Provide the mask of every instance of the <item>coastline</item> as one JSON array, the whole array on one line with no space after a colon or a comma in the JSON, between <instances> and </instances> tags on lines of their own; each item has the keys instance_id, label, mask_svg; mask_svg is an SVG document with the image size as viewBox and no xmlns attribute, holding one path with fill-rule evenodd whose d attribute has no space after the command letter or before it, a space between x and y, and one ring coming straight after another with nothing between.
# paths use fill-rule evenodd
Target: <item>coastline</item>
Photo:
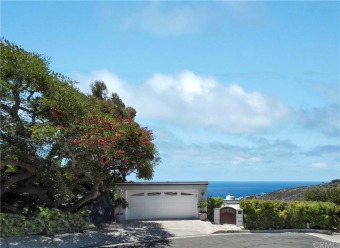
<instances>
[{"instance_id":1,"label":"coastline","mask_svg":"<svg viewBox=\"0 0 340 248\"><path fill-rule=\"evenodd\" d=\"M221 197L224 199L228 195L232 195L236 198L249 198L262 197L269 194L279 190L287 189L296 188L303 186L310 186L324 184L320 181L209 181L208 188L208 196Z\"/></svg>"}]
</instances>

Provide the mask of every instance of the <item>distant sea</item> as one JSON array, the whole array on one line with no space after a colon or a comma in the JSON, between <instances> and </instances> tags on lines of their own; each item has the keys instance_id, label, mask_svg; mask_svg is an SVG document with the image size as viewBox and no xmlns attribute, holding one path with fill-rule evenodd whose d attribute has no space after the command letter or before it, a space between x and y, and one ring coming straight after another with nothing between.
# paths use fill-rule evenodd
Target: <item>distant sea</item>
<instances>
[{"instance_id":1,"label":"distant sea","mask_svg":"<svg viewBox=\"0 0 340 248\"><path fill-rule=\"evenodd\" d=\"M230 194L235 196L236 198L239 197L269 193L278 190L286 188L292 188L302 186L307 186L319 184L324 182L318 181L260 181L209 181L208 188L208 196L219 196L223 198Z\"/></svg>"}]
</instances>

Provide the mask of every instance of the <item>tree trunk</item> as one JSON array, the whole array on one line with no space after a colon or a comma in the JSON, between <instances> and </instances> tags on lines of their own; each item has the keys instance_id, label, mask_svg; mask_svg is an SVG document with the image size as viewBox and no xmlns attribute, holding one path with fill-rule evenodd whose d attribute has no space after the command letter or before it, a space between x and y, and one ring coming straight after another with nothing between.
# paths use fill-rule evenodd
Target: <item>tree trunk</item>
<instances>
[{"instance_id":1,"label":"tree trunk","mask_svg":"<svg viewBox=\"0 0 340 248\"><path fill-rule=\"evenodd\" d=\"M65 209L68 211L74 212L75 211L80 207L86 203L90 201L95 199L101 194L99 190L99 187L101 183L101 181L97 180L95 180L90 192L83 197L73 205Z\"/></svg>"},{"instance_id":2,"label":"tree trunk","mask_svg":"<svg viewBox=\"0 0 340 248\"><path fill-rule=\"evenodd\" d=\"M20 167L26 170L25 172L18 174L16 174L3 181L1 185L1 192L0 194L1 196L6 193L10 191L11 191L13 185L19 182L29 178L35 175L35 171L34 167L30 164L25 163L20 161L1 161L1 167L3 167L7 164Z\"/></svg>"},{"instance_id":3,"label":"tree trunk","mask_svg":"<svg viewBox=\"0 0 340 248\"><path fill-rule=\"evenodd\" d=\"M24 172L26 173L19 174L12 176L3 183L1 187L1 196L8 192L10 192L12 190L12 186L16 183L17 183L23 180L31 177L35 175L34 174L29 172Z\"/></svg>"}]
</instances>

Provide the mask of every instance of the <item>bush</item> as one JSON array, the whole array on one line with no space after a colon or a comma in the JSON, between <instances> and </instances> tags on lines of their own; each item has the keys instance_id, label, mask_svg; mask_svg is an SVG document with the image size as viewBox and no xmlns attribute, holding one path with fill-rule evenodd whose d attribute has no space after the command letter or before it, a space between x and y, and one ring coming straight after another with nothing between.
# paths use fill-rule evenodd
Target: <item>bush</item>
<instances>
[{"instance_id":1,"label":"bush","mask_svg":"<svg viewBox=\"0 0 340 248\"><path fill-rule=\"evenodd\" d=\"M243 210L244 214L244 226L249 229L284 229L297 228L299 229L307 227L307 223L310 223L310 228L321 229L339 229L340 215L340 208L333 203L325 202L289 202L266 200L253 199L251 200L243 200L240 202L240 206Z\"/></svg>"},{"instance_id":2,"label":"bush","mask_svg":"<svg viewBox=\"0 0 340 248\"><path fill-rule=\"evenodd\" d=\"M203 213L207 211L203 210L206 208L208 204L206 200L200 200L197 205L197 206L200 210L200 213Z\"/></svg>"},{"instance_id":3,"label":"bush","mask_svg":"<svg viewBox=\"0 0 340 248\"><path fill-rule=\"evenodd\" d=\"M222 198L220 197L209 197L207 200L207 211L208 211L207 215L209 220L212 221L214 220L214 208L220 208L223 204L224 203Z\"/></svg>"},{"instance_id":4,"label":"bush","mask_svg":"<svg viewBox=\"0 0 340 248\"><path fill-rule=\"evenodd\" d=\"M25 228L27 224L27 221L25 217L17 214L4 213L0 213L0 233L1 237L12 236L21 235L25 235Z\"/></svg>"},{"instance_id":5,"label":"bush","mask_svg":"<svg viewBox=\"0 0 340 248\"><path fill-rule=\"evenodd\" d=\"M306 201L317 201L328 202L332 202L338 205L340 205L340 187L334 187L336 188L324 189L315 189L308 192L306 192L304 196Z\"/></svg>"},{"instance_id":6,"label":"bush","mask_svg":"<svg viewBox=\"0 0 340 248\"><path fill-rule=\"evenodd\" d=\"M87 229L94 227L87 219L83 218L81 214L78 213L74 214L67 212L63 212L57 209L47 209L40 208L40 211L29 217L24 216L16 214L0 213L0 222L1 230L0 235L1 237L12 236L17 236L39 234L52 234L56 233L77 232L82 232Z\"/></svg>"},{"instance_id":7,"label":"bush","mask_svg":"<svg viewBox=\"0 0 340 248\"><path fill-rule=\"evenodd\" d=\"M336 207L336 211L335 216L332 221L332 229L337 230L335 231L340 232L340 205L337 205Z\"/></svg>"}]
</instances>

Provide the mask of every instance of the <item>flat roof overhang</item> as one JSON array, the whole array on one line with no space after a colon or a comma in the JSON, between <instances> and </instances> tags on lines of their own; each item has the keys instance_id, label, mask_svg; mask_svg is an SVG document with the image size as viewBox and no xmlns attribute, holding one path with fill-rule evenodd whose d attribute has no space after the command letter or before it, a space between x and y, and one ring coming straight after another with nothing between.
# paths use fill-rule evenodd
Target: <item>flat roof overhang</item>
<instances>
[{"instance_id":1,"label":"flat roof overhang","mask_svg":"<svg viewBox=\"0 0 340 248\"><path fill-rule=\"evenodd\" d=\"M115 183L115 185L208 185L208 182L204 181L205 182L131 182L119 183Z\"/></svg>"}]
</instances>

